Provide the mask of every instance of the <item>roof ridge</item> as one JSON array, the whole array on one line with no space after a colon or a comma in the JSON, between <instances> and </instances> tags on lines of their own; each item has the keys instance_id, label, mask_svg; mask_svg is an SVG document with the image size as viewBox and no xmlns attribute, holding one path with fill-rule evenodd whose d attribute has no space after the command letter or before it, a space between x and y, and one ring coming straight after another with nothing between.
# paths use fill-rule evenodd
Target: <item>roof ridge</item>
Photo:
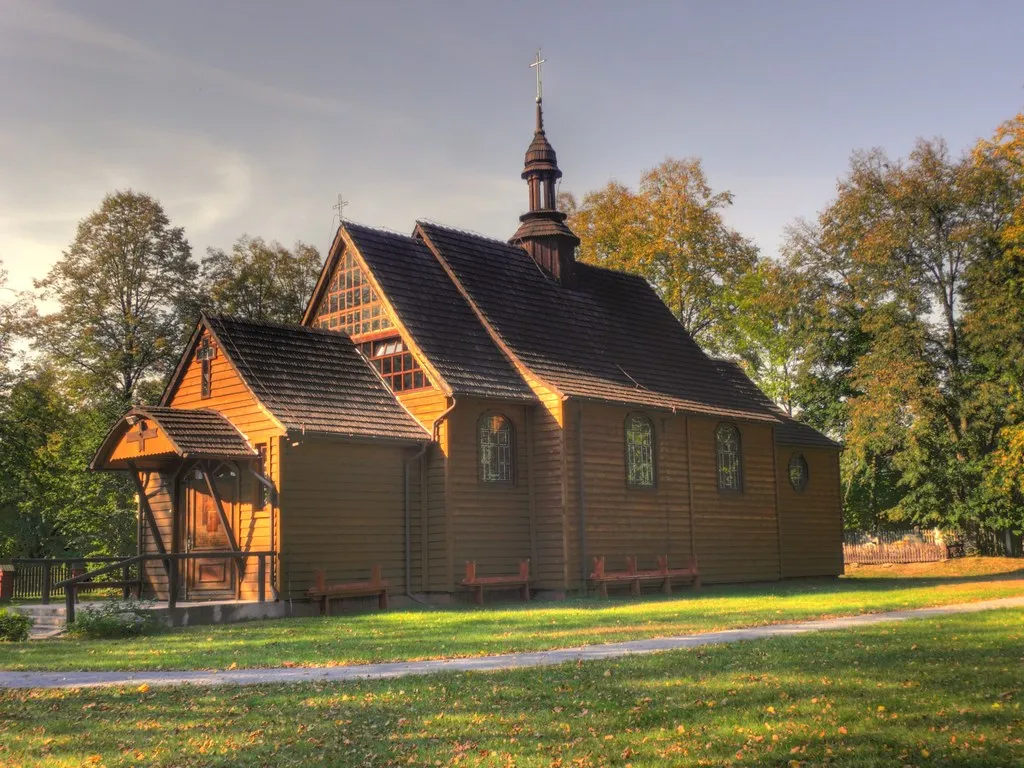
<instances>
[{"instance_id":1,"label":"roof ridge","mask_svg":"<svg viewBox=\"0 0 1024 768\"><path fill-rule=\"evenodd\" d=\"M508 241L485 235L475 231L463 228L446 225L430 219L417 219L415 223L418 225L424 225L451 232L498 244L506 248L514 248L521 250L518 246L511 245Z\"/></svg>"},{"instance_id":2,"label":"roof ridge","mask_svg":"<svg viewBox=\"0 0 1024 768\"><path fill-rule=\"evenodd\" d=\"M233 323L241 325L292 331L297 331L307 333L342 337L351 340L348 334L342 331L309 326L298 323L287 323L279 321L253 319L235 315L220 314L218 315L206 315L207 319L212 321Z\"/></svg>"},{"instance_id":3,"label":"roof ridge","mask_svg":"<svg viewBox=\"0 0 1024 768\"><path fill-rule=\"evenodd\" d=\"M341 226L347 228L352 227L397 237L414 242L419 242L416 238L411 235L403 233L397 230L387 227L369 225L351 221L343 221Z\"/></svg>"}]
</instances>

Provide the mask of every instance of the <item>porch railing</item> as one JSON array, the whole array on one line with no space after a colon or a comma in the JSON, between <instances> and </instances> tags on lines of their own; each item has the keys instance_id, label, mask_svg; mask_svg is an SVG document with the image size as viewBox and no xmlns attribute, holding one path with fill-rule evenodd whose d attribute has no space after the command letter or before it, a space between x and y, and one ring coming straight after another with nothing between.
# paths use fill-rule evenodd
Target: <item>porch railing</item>
<instances>
[{"instance_id":1,"label":"porch railing","mask_svg":"<svg viewBox=\"0 0 1024 768\"><path fill-rule=\"evenodd\" d=\"M97 557L50 558L14 558L10 561L14 568L14 584L12 598L17 599L40 599L43 604L49 604L54 584L88 571L95 566L103 566L124 561L127 556L99 556ZM122 575L122 581L132 581L132 574L126 571ZM131 588L125 587L122 592L124 597L128 597Z\"/></svg>"},{"instance_id":2,"label":"porch railing","mask_svg":"<svg viewBox=\"0 0 1024 768\"><path fill-rule=\"evenodd\" d=\"M243 566L251 557L257 559L257 602L266 602L267 565L272 563L277 554L272 551L197 551L184 553L150 554L132 556L88 572L78 574L53 584L53 589L63 589L65 594L66 620L67 624L74 623L78 592L83 589L116 588L128 589L129 584L134 586L137 582L124 579L97 581L95 577L129 572L129 568L136 567L140 576L145 562L162 562L167 578L167 604L170 609L175 608L178 601L180 562L201 559L235 559Z\"/></svg>"}]
</instances>

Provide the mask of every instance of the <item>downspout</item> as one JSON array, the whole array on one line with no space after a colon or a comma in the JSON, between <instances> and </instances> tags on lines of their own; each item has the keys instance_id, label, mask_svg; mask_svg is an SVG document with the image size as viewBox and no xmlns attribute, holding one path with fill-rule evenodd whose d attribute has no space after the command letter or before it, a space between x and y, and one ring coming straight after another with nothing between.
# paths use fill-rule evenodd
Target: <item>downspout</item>
<instances>
[{"instance_id":1,"label":"downspout","mask_svg":"<svg viewBox=\"0 0 1024 768\"><path fill-rule=\"evenodd\" d=\"M580 552L581 592L585 597L587 593L588 561L586 503L586 493L584 471L583 427L582 422L583 406L580 402L577 412L576 436L577 440L579 524L580 530Z\"/></svg>"},{"instance_id":2,"label":"downspout","mask_svg":"<svg viewBox=\"0 0 1024 768\"><path fill-rule=\"evenodd\" d=\"M404 513L405 565L405 590L407 597L422 605L430 605L425 601L413 595L411 580L411 517L410 494L410 468L412 463L423 458L432 443L436 441L440 425L454 409L456 404L454 398L450 406L435 419L432 425L431 439L424 442L418 452L404 463L403 481L404 485Z\"/></svg>"}]
</instances>

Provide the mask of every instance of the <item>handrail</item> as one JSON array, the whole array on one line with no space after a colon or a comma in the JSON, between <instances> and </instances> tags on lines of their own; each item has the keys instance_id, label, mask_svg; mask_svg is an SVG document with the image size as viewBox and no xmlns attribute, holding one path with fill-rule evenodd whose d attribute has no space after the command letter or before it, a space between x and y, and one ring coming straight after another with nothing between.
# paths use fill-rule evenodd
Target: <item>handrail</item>
<instances>
[{"instance_id":1,"label":"handrail","mask_svg":"<svg viewBox=\"0 0 1024 768\"><path fill-rule=\"evenodd\" d=\"M265 602L266 558L277 558L277 553L273 551L196 551L185 553L145 554L128 557L98 569L80 574L54 584L54 588L61 588L65 589L66 609L65 620L69 624L75 621L75 607L76 595L79 585L92 580L97 576L119 569L125 569L133 564L154 561L163 561L167 569L168 585L168 607L174 609L177 601L178 563L182 560L216 558L258 558L257 593L259 602Z\"/></svg>"},{"instance_id":2,"label":"handrail","mask_svg":"<svg viewBox=\"0 0 1024 768\"><path fill-rule=\"evenodd\" d=\"M71 556L65 557L44 557L40 558L14 557L9 560L12 563L37 564L42 563L60 563L103 562L112 562L121 560L129 556L83 556L81 557Z\"/></svg>"},{"instance_id":3,"label":"handrail","mask_svg":"<svg viewBox=\"0 0 1024 768\"><path fill-rule=\"evenodd\" d=\"M148 556L145 555L135 555L120 560L98 569L80 574L53 584L51 588L59 588L64 587L93 579L96 575L100 575L106 573L140 562Z\"/></svg>"},{"instance_id":4,"label":"handrail","mask_svg":"<svg viewBox=\"0 0 1024 768\"><path fill-rule=\"evenodd\" d=\"M136 555L125 558L102 568L87 572L53 584L54 588L63 587L73 584L87 581L95 576L115 570L120 567L146 561L155 561L172 560L177 561L191 559L224 558L273 557L278 553L271 551L260 551L231 550L227 551L196 551L185 553L152 554Z\"/></svg>"}]
</instances>

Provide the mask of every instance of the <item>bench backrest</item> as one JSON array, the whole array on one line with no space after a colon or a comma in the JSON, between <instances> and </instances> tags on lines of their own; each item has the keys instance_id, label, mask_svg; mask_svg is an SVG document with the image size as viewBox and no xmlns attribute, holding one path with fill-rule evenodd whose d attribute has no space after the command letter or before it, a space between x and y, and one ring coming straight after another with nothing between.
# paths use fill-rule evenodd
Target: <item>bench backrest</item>
<instances>
[{"instance_id":1,"label":"bench backrest","mask_svg":"<svg viewBox=\"0 0 1024 768\"><path fill-rule=\"evenodd\" d=\"M530 559L520 560L519 567L519 579L523 581L529 581Z\"/></svg>"},{"instance_id":2,"label":"bench backrest","mask_svg":"<svg viewBox=\"0 0 1024 768\"><path fill-rule=\"evenodd\" d=\"M594 556L594 576L599 579L604 578L605 574L605 560L604 556Z\"/></svg>"},{"instance_id":3,"label":"bench backrest","mask_svg":"<svg viewBox=\"0 0 1024 768\"><path fill-rule=\"evenodd\" d=\"M465 566L465 581L470 582L474 582L476 579L476 561L466 561Z\"/></svg>"}]
</instances>

